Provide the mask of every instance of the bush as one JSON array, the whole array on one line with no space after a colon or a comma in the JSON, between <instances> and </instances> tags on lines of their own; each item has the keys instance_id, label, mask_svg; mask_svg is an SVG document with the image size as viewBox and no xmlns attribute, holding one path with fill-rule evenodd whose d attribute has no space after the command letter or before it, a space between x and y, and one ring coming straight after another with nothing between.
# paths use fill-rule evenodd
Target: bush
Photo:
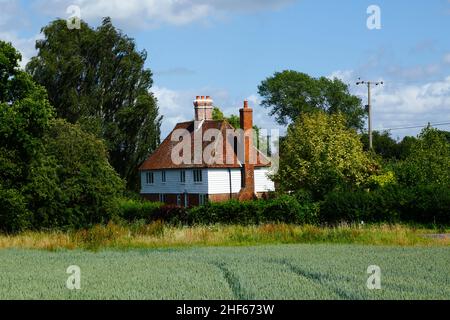
<instances>
[{"instance_id":1,"label":"bush","mask_svg":"<svg viewBox=\"0 0 450 320\"><path fill-rule=\"evenodd\" d=\"M209 203L204 206L192 208L189 211L189 222L193 224L213 224L217 223L232 224L259 224L261 217L262 207L264 202L263 200L249 201L243 201L231 200L226 202L216 203Z\"/></svg>"},{"instance_id":2,"label":"bush","mask_svg":"<svg viewBox=\"0 0 450 320\"><path fill-rule=\"evenodd\" d=\"M263 223L278 222L298 224L309 223L313 223L317 220L318 212L318 205L311 202L307 202L301 203L293 196L284 195L277 198L267 200L245 201L242 202L235 200L219 203L210 203L204 206L190 209L188 213L190 222L194 224L212 224L216 223L229 224L241 224L246 225Z\"/></svg>"},{"instance_id":3,"label":"bush","mask_svg":"<svg viewBox=\"0 0 450 320\"><path fill-rule=\"evenodd\" d=\"M444 187L440 185L428 185L426 186L420 186L410 189L410 196L408 201L405 206L405 210L402 212L401 219L405 221L412 221L421 223L442 224L450 224L450 187Z\"/></svg>"},{"instance_id":4,"label":"bush","mask_svg":"<svg viewBox=\"0 0 450 320\"><path fill-rule=\"evenodd\" d=\"M139 200L126 199L122 199L118 201L118 206L119 216L127 221L132 222L140 220L144 220L147 222L153 221L154 217L158 215L162 205L161 203L157 203Z\"/></svg>"},{"instance_id":5,"label":"bush","mask_svg":"<svg viewBox=\"0 0 450 320\"><path fill-rule=\"evenodd\" d=\"M14 189L3 189L0 184L0 231L7 232L17 232L27 228L29 226L31 213L27 210L26 206L26 202L23 196Z\"/></svg>"},{"instance_id":6,"label":"bush","mask_svg":"<svg viewBox=\"0 0 450 320\"><path fill-rule=\"evenodd\" d=\"M450 224L450 189L438 185L418 186L406 188L397 185L378 189L369 192L361 190L355 191L339 191L328 194L321 206L320 213L320 221L328 223L347 222L387 222L392 223L401 221L408 222Z\"/></svg>"},{"instance_id":7,"label":"bush","mask_svg":"<svg viewBox=\"0 0 450 320\"><path fill-rule=\"evenodd\" d=\"M277 222L301 224L311 224L317 222L317 220L319 205L311 202L300 203L297 199L291 196L284 195L266 202L263 209L262 216L265 222Z\"/></svg>"}]
</instances>

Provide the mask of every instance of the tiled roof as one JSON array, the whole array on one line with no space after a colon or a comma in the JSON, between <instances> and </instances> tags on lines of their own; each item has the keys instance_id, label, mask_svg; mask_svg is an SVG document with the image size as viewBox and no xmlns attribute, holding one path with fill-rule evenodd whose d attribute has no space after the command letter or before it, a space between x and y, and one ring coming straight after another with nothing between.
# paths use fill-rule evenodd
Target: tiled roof
<instances>
[{"instance_id":1,"label":"tiled roof","mask_svg":"<svg viewBox=\"0 0 450 320\"><path fill-rule=\"evenodd\" d=\"M194 134L195 122L193 121L181 123L178 123L173 130L157 149L156 151L147 158L140 167L139 170L148 170L188 168L240 168L241 164L237 161L233 164L226 164L226 152L227 148L226 143L226 129L234 129L226 120L204 120L201 126L203 134L210 129L217 129L221 131L224 138L223 145L223 164L206 164L202 158L202 163L194 164ZM192 159L191 164L175 164L171 158L173 149L179 142L170 140L173 132L179 129L186 129L189 133L191 137L191 155ZM271 165L264 163L260 159L268 159L258 150L258 160L254 167L267 167ZM207 141L203 143L203 149L207 146L212 143ZM229 148L228 150L233 150L233 148Z\"/></svg>"}]
</instances>

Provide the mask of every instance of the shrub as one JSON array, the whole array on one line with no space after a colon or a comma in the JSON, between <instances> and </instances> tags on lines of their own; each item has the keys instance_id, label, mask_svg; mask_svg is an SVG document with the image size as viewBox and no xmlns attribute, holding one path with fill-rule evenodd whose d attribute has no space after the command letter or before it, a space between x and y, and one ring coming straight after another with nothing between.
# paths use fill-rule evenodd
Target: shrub
<instances>
[{"instance_id":1,"label":"shrub","mask_svg":"<svg viewBox=\"0 0 450 320\"><path fill-rule=\"evenodd\" d=\"M3 189L0 183L0 231L9 232L17 232L27 228L29 226L31 213L27 209L25 200L23 196L14 189Z\"/></svg>"},{"instance_id":2,"label":"shrub","mask_svg":"<svg viewBox=\"0 0 450 320\"><path fill-rule=\"evenodd\" d=\"M450 224L450 187L447 187L439 185L428 185L426 186L418 186L409 190L410 194L409 200L405 205L405 209L402 213L401 218L405 221L412 221L421 223L444 224Z\"/></svg>"},{"instance_id":3,"label":"shrub","mask_svg":"<svg viewBox=\"0 0 450 320\"><path fill-rule=\"evenodd\" d=\"M213 224L217 223L232 224L254 224L260 222L261 206L263 202L262 200L250 201L243 201L231 200L226 202L216 203L209 203L204 206L193 208L189 210L189 221L194 224Z\"/></svg>"},{"instance_id":4,"label":"shrub","mask_svg":"<svg viewBox=\"0 0 450 320\"><path fill-rule=\"evenodd\" d=\"M318 212L318 205L311 202L300 203L295 197L285 195L266 202L263 207L262 216L265 222L277 222L301 224L310 223L315 223Z\"/></svg>"},{"instance_id":5,"label":"shrub","mask_svg":"<svg viewBox=\"0 0 450 320\"><path fill-rule=\"evenodd\" d=\"M339 191L328 194L321 206L320 213L320 221L330 223L343 222L358 222L362 221L369 222L396 222L400 221L409 222L450 224L450 189L439 185L417 186L407 188L396 185L378 189L369 192L361 190L353 191Z\"/></svg>"},{"instance_id":6,"label":"shrub","mask_svg":"<svg viewBox=\"0 0 450 320\"><path fill-rule=\"evenodd\" d=\"M140 220L145 220L147 223L156 219L154 219L159 213L162 205L163 204L140 200L124 199L120 199L118 202L118 206L119 216L127 221L132 222Z\"/></svg>"}]
</instances>

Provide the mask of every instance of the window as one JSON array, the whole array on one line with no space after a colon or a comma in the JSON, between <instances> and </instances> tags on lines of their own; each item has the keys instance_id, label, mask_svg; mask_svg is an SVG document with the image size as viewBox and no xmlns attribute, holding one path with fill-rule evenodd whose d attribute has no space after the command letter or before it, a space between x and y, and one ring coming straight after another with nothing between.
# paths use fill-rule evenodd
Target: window
<instances>
[{"instance_id":1,"label":"window","mask_svg":"<svg viewBox=\"0 0 450 320\"><path fill-rule=\"evenodd\" d=\"M181 170L180 173L180 181L181 183L185 183L186 181L186 174L185 170Z\"/></svg>"},{"instance_id":2,"label":"window","mask_svg":"<svg viewBox=\"0 0 450 320\"><path fill-rule=\"evenodd\" d=\"M177 196L177 206L181 206L181 196L179 193Z\"/></svg>"},{"instance_id":3,"label":"window","mask_svg":"<svg viewBox=\"0 0 450 320\"><path fill-rule=\"evenodd\" d=\"M164 184L166 181L166 171L162 171L161 174L161 179Z\"/></svg>"},{"instance_id":4,"label":"window","mask_svg":"<svg viewBox=\"0 0 450 320\"><path fill-rule=\"evenodd\" d=\"M153 184L154 182L154 173L152 172L146 172L146 183L149 184Z\"/></svg>"},{"instance_id":5,"label":"window","mask_svg":"<svg viewBox=\"0 0 450 320\"><path fill-rule=\"evenodd\" d=\"M165 194L159 194L159 202L164 203L166 202L166 199Z\"/></svg>"},{"instance_id":6,"label":"window","mask_svg":"<svg viewBox=\"0 0 450 320\"><path fill-rule=\"evenodd\" d=\"M207 203L208 199L206 194L199 194L199 205L205 205Z\"/></svg>"},{"instance_id":7,"label":"window","mask_svg":"<svg viewBox=\"0 0 450 320\"><path fill-rule=\"evenodd\" d=\"M194 181L196 183L202 182L202 170L200 169L196 169L193 171Z\"/></svg>"}]
</instances>

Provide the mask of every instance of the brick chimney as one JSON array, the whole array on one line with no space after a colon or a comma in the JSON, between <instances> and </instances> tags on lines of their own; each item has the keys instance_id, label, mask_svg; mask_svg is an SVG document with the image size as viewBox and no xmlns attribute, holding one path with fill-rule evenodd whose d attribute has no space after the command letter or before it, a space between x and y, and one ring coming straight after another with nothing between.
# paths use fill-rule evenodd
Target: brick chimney
<instances>
[{"instance_id":1,"label":"brick chimney","mask_svg":"<svg viewBox=\"0 0 450 320\"><path fill-rule=\"evenodd\" d=\"M209 120L213 120L212 119L213 101L210 96L197 96L195 102L194 100L195 114L195 121Z\"/></svg>"},{"instance_id":2,"label":"brick chimney","mask_svg":"<svg viewBox=\"0 0 450 320\"><path fill-rule=\"evenodd\" d=\"M241 129L245 131L244 148L245 152L244 163L242 163L242 187L239 196L239 200L246 200L251 199L255 197L254 165L250 152L254 152L253 143L253 111L248 105L248 101L244 101L244 107L240 111L240 123Z\"/></svg>"}]
</instances>

